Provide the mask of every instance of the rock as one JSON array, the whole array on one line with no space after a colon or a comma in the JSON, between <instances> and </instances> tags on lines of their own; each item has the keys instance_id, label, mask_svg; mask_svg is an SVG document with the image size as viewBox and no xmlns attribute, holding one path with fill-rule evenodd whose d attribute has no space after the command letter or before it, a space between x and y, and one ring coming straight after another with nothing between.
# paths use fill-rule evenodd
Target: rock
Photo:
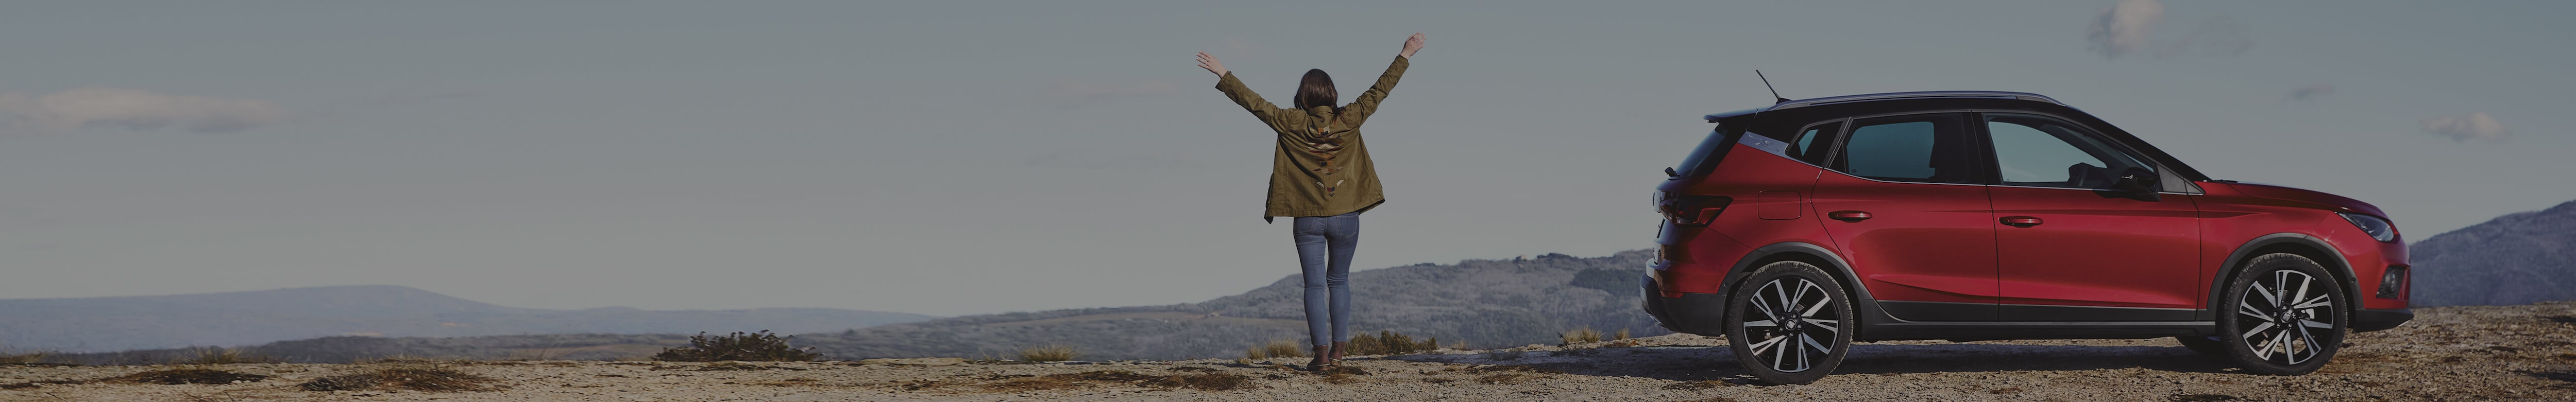
<instances>
[{"instance_id":1,"label":"rock","mask_svg":"<svg viewBox=\"0 0 2576 402\"><path fill-rule=\"evenodd\" d=\"M942 358L884 358L859 360L859 365L890 365L913 366L951 366L965 363L965 359L950 357Z\"/></svg>"}]
</instances>

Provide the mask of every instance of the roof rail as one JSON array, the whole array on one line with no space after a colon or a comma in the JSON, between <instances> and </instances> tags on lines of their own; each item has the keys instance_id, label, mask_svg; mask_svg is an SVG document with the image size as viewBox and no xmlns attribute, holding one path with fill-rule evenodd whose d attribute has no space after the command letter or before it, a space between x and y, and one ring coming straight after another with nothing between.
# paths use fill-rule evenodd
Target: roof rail
<instances>
[{"instance_id":1,"label":"roof rail","mask_svg":"<svg viewBox=\"0 0 2576 402\"><path fill-rule=\"evenodd\" d=\"M2042 102L2064 106L2064 104L2052 98L2034 93L1995 91L1922 91L1838 96L1787 101L1771 106L1768 110L1775 110L1808 106L1863 101L1923 98L1990 98L2013 99Z\"/></svg>"}]
</instances>

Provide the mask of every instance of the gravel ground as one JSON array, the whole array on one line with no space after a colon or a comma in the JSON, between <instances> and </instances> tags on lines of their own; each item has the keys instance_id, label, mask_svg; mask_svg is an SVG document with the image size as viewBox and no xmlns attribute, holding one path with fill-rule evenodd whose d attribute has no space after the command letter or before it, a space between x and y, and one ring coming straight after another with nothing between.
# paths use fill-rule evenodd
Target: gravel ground
<instances>
[{"instance_id":1,"label":"gravel ground","mask_svg":"<svg viewBox=\"0 0 2576 402\"><path fill-rule=\"evenodd\" d=\"M1809 386L1751 386L1719 339L1676 335L1626 341L1357 359L1348 372L1319 375L1285 368L1304 359L1024 363L924 359L890 362L716 363L520 361L506 362L399 362L358 365L302 364L241 364L202 366L0 366L0 401L840 401L1001 401L1034 400L1110 401L1396 401L1569 400L1717 401L1861 400L1921 401L2576 401L2576 301L2517 306L2475 306L2420 309L2417 320L2397 329L2356 335L2332 363L2315 374L2285 377L2244 374L2214 358L2194 354L2168 339L2126 340L1943 342L1933 340L1858 344L1837 373ZM309 391L298 385L321 378L393 367L436 367L489 377L496 390L449 392L401 390ZM105 379L150 371L200 368L271 377L227 384L164 384Z\"/></svg>"}]
</instances>

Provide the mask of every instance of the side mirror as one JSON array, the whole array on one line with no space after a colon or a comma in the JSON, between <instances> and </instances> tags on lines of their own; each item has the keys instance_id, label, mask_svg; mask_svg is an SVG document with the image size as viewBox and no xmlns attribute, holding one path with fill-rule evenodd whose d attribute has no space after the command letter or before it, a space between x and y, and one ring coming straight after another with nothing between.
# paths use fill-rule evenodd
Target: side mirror
<instances>
[{"instance_id":1,"label":"side mirror","mask_svg":"<svg viewBox=\"0 0 2576 402\"><path fill-rule=\"evenodd\" d=\"M2113 190L2123 193L2129 198L2145 201L2159 201L2160 180L2158 174L2143 168L2132 167L2123 170L2114 181Z\"/></svg>"}]
</instances>

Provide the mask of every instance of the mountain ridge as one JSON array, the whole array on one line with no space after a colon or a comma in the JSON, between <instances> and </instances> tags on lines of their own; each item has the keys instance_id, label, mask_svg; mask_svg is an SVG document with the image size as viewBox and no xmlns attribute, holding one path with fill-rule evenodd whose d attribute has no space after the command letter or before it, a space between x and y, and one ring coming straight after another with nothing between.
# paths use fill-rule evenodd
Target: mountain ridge
<instances>
[{"instance_id":1,"label":"mountain ridge","mask_svg":"<svg viewBox=\"0 0 2576 402\"><path fill-rule=\"evenodd\" d=\"M2576 201L2569 201L2546 209L2508 214L2471 226L2435 235L2410 244L2413 290L2411 302L2419 306L2481 305L2515 305L2547 300L2576 299Z\"/></svg>"},{"instance_id":2,"label":"mountain ridge","mask_svg":"<svg viewBox=\"0 0 2576 402\"><path fill-rule=\"evenodd\" d=\"M915 314L826 308L769 308L714 310L646 310L617 307L571 310L509 307L473 301L419 289L392 285L351 285L156 296L123 296L0 300L0 347L65 352L90 352L194 346L230 346L333 336L441 337L561 333L656 334L741 331L767 329L785 332L817 332L932 319L936 317Z\"/></svg>"}]
</instances>

